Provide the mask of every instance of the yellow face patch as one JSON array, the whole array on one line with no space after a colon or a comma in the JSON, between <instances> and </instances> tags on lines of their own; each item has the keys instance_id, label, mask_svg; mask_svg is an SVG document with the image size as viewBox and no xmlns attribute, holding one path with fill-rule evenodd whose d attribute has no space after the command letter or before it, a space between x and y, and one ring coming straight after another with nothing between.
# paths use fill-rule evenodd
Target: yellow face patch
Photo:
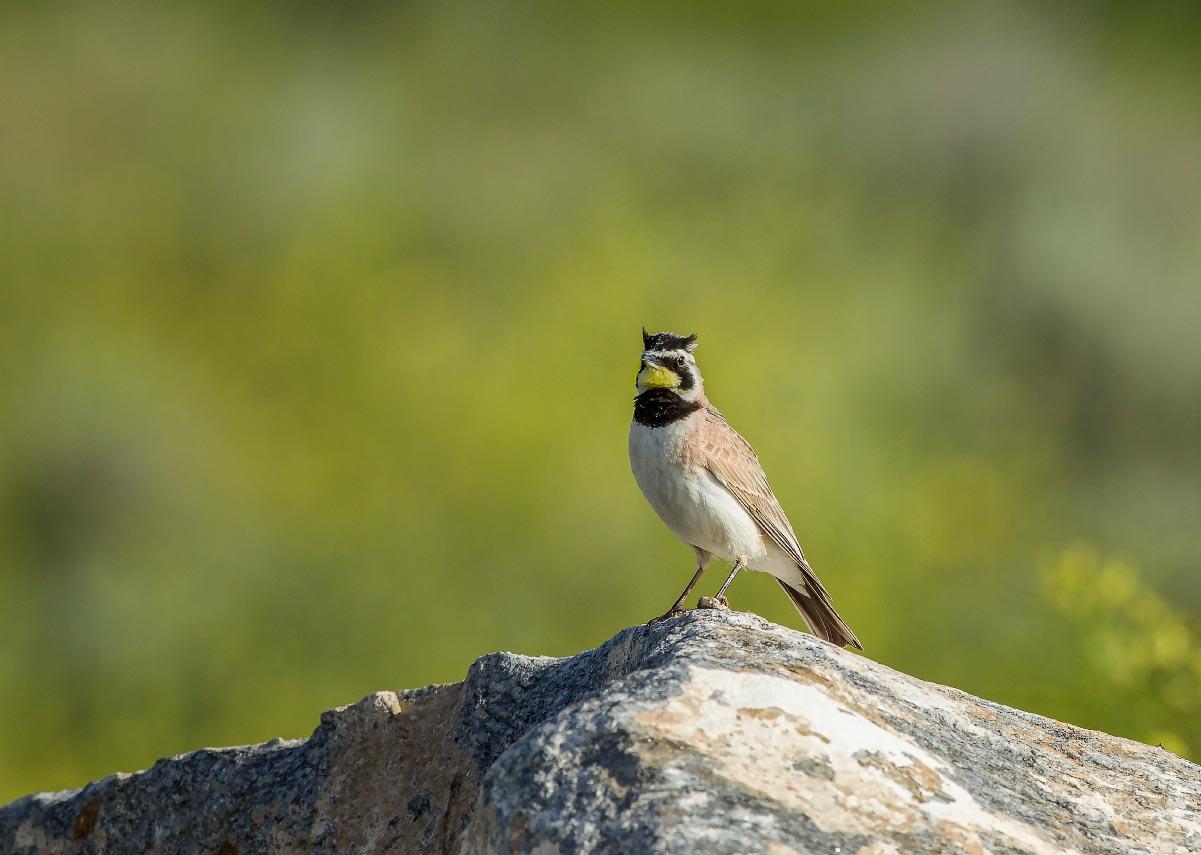
<instances>
[{"instance_id":1,"label":"yellow face patch","mask_svg":"<svg viewBox=\"0 0 1201 855\"><path fill-rule=\"evenodd\" d=\"M638 384L643 388L664 388L673 389L679 386L681 379L676 373L667 368L657 365L644 367L638 377Z\"/></svg>"}]
</instances>

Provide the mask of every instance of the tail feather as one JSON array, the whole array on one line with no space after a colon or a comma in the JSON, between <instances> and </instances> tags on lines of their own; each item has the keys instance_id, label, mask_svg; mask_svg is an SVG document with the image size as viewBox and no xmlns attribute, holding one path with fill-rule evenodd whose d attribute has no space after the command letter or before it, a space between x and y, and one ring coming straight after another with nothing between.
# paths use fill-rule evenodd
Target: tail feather
<instances>
[{"instance_id":1,"label":"tail feather","mask_svg":"<svg viewBox=\"0 0 1201 855\"><path fill-rule=\"evenodd\" d=\"M799 591L783 581L776 579L792 601L813 634L840 647L853 646L860 650L864 649L853 632L838 614L822 588L816 597Z\"/></svg>"}]
</instances>

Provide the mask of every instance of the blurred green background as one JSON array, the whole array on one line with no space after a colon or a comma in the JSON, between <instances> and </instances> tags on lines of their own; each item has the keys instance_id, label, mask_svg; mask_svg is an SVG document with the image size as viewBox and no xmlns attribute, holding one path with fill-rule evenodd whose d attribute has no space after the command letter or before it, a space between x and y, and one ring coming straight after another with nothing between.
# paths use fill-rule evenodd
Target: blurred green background
<instances>
[{"instance_id":1,"label":"blurred green background","mask_svg":"<svg viewBox=\"0 0 1201 855\"><path fill-rule=\"evenodd\" d=\"M682 4L3 4L0 15L0 803L32 790L66 787L192 748L307 735L321 710L378 690L460 679L475 656L495 650L568 655L664 610L689 576L693 557L655 518L628 473L626 434L642 327L698 332L709 394L756 447L813 563L872 657L907 672L1055 717L1201 756L1201 578L1201 114L1197 15L1188 4ZM734 605L796 627L802 623L769 577L748 575L731 590ZM725 571L716 567L698 593L713 593Z\"/></svg>"}]
</instances>

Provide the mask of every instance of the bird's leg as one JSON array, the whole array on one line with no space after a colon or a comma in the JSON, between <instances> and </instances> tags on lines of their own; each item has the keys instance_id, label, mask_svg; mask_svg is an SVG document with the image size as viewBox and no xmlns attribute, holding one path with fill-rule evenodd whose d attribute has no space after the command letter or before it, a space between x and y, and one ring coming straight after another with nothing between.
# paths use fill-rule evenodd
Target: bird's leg
<instances>
[{"instance_id":1,"label":"bird's leg","mask_svg":"<svg viewBox=\"0 0 1201 855\"><path fill-rule=\"evenodd\" d=\"M726 610L730 607L728 601L724 596L726 591L740 571L745 568L746 564L745 560L739 556L735 561L729 574L715 597L703 597L698 604L699 608Z\"/></svg>"},{"instance_id":2,"label":"bird's leg","mask_svg":"<svg viewBox=\"0 0 1201 855\"><path fill-rule=\"evenodd\" d=\"M711 555L698 551L698 558L697 569L686 587L667 612L649 622L656 623L682 613L682 607L699 579L706 570Z\"/></svg>"}]
</instances>

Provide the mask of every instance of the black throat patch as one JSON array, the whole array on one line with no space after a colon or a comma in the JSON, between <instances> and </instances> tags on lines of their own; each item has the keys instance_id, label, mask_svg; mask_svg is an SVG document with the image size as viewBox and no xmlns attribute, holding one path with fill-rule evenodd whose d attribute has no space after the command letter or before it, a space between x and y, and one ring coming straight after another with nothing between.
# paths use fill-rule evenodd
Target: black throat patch
<instances>
[{"instance_id":1,"label":"black throat patch","mask_svg":"<svg viewBox=\"0 0 1201 855\"><path fill-rule=\"evenodd\" d=\"M702 408L699 402L685 400L667 388L652 388L638 395L634 400L634 420L640 424L649 427L661 427L679 420Z\"/></svg>"}]
</instances>

